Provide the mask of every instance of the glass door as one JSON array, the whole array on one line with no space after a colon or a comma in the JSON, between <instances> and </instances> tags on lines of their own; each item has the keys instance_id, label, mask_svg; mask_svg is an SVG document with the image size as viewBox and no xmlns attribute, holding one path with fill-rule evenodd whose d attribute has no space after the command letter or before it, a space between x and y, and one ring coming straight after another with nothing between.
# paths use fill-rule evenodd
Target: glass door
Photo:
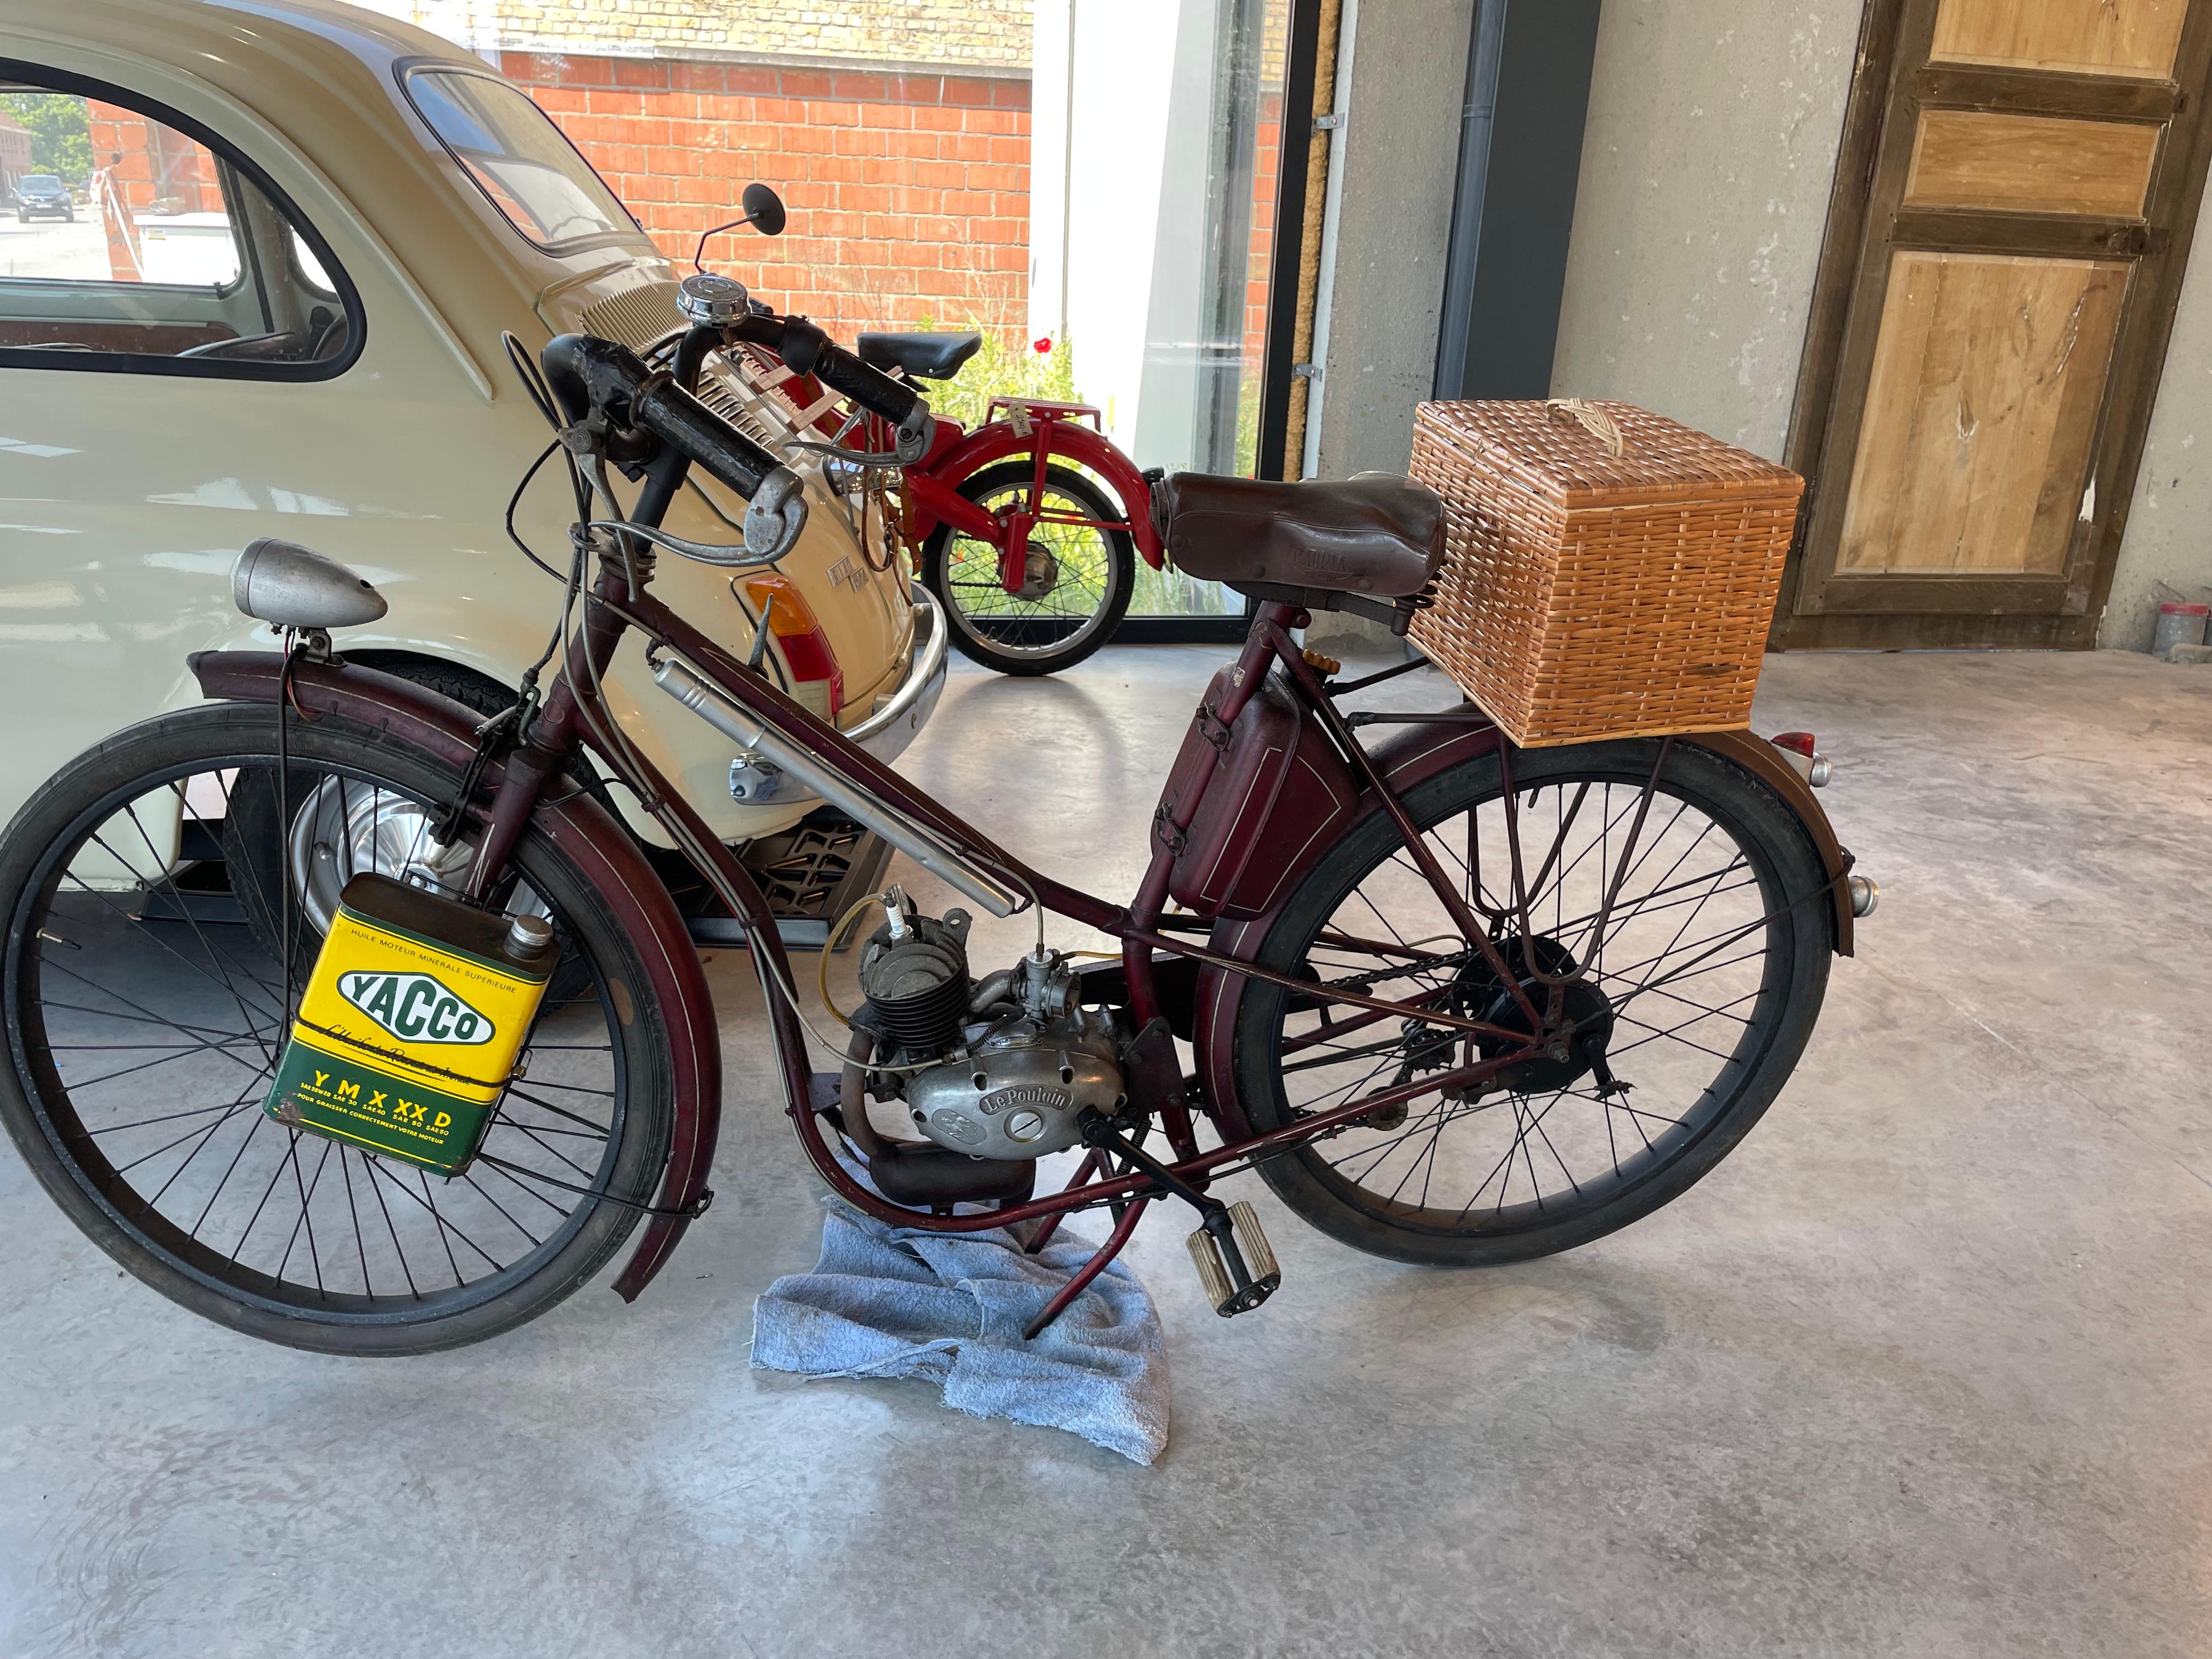
<instances>
[{"instance_id":1,"label":"glass door","mask_svg":"<svg viewBox=\"0 0 2212 1659\"><path fill-rule=\"evenodd\" d=\"M1030 320L1036 338L1065 346L1073 389L1139 467L1253 475L1256 465L1291 0L1038 0L1033 16ZM1242 616L1243 600L1219 585L1141 568L1130 618Z\"/></svg>"}]
</instances>

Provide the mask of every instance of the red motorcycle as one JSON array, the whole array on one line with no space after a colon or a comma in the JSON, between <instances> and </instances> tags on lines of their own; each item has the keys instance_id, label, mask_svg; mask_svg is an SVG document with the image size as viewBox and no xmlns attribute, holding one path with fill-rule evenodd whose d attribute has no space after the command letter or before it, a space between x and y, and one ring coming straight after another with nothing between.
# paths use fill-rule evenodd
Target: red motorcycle
<instances>
[{"instance_id":1,"label":"red motorcycle","mask_svg":"<svg viewBox=\"0 0 2212 1659\"><path fill-rule=\"evenodd\" d=\"M1000 396L989 404L989 419L971 434L942 420L931 453L900 473L904 535L919 551L919 574L951 620L951 639L969 658L1005 673L1038 676L1073 666L1111 639L1133 597L1136 554L1158 570L1164 555L1150 517L1151 487L1158 475L1145 473L1104 434L1099 410L1085 404ZM981 344L979 334L861 334L857 342L861 360L916 380L951 377Z\"/></svg>"},{"instance_id":2,"label":"red motorcycle","mask_svg":"<svg viewBox=\"0 0 2212 1659\"><path fill-rule=\"evenodd\" d=\"M990 401L987 422L972 432L939 417L929 448L897 469L891 514L924 581L950 620L951 641L969 658L1008 675L1047 675L1082 661L1111 638L1133 599L1139 554L1157 571L1164 555L1150 518L1151 488L1160 474L1143 472L1103 432L1101 410L1087 404L1005 395ZM796 427L811 436L881 454L892 441L885 423L756 343L739 348L760 389L781 395ZM982 335L974 332L860 333L855 343L865 364L909 382L951 380L981 347ZM754 185L746 194L747 222L770 235L782 231L782 206L768 186Z\"/></svg>"},{"instance_id":3,"label":"red motorcycle","mask_svg":"<svg viewBox=\"0 0 2212 1659\"><path fill-rule=\"evenodd\" d=\"M190 664L210 702L123 731L61 771L0 839L7 1061L0 1063L0 1117L51 1196L122 1266L180 1304L257 1337L341 1354L416 1353L484 1339L544 1312L592 1277L646 1222L614 1288L635 1298L706 1209L720 1106L720 1028L696 951L655 866L609 805L619 787L747 923L783 1105L819 1178L868 1214L925 1230L1023 1229L1034 1249L1069 1214L1105 1210L1109 1235L1038 1323L1065 1310L1156 1203L1189 1206L1195 1268L1220 1314L1256 1308L1281 1282L1255 1208L1221 1188L1252 1170L1292 1214L1355 1248L1410 1263L1519 1261L1588 1243L1676 1199L1738 1143L1783 1088L1815 1023L1830 969L1870 896L1790 756L1744 732L1520 750L1471 705L1407 714L1348 706L1384 674L1340 681L1292 640L1315 611L1352 610L1404 630L1442 557L1441 504L1406 479L1291 485L1182 475L1157 491L1169 551L1182 568L1257 600L1248 640L1205 692L1151 819L1151 863L1126 903L1042 874L781 693L751 651L713 641L653 597L655 561L673 555L737 570L771 565L795 544L809 501L797 477L691 394L707 354L757 344L871 411L885 446L843 458L866 469L937 452L927 403L798 319L702 303L666 369L592 337L563 336L517 366L560 434L579 505L554 674L491 720L420 686L343 660L329 632L382 612L372 586L304 549L258 543L234 580L240 607L288 634L284 652L200 653ZM305 1030L301 981L324 984L327 915L307 900L382 878L433 924L558 956L510 1072L477 1079L465 1046L436 1062L496 1103L441 1170L281 1111L271 1078ZM756 881L624 734L601 689L617 647L634 633L663 690L885 837L975 906L1037 917L1036 946L1011 963L971 963L967 911L927 914L896 888L871 896L857 1010L809 1012ZM750 500L740 543L686 542L659 525L694 465ZM456 1045L481 1037L459 980L412 988ZM1119 958L1082 967L1050 946L1048 914L1115 937ZM1036 1191L1042 1156L1081 1152L1060 1191ZM343 1108L363 1125L388 1109L380 1093Z\"/></svg>"}]
</instances>

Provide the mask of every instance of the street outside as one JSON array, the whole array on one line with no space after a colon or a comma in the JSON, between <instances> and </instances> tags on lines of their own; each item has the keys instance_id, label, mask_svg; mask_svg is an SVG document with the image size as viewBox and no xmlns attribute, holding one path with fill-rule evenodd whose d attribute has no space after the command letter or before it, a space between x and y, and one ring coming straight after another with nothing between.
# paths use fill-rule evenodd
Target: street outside
<instances>
[{"instance_id":1,"label":"street outside","mask_svg":"<svg viewBox=\"0 0 2212 1659\"><path fill-rule=\"evenodd\" d=\"M112 279L101 227L88 207L80 206L74 223L46 218L21 223L12 212L0 213L0 278L33 278L103 281Z\"/></svg>"}]
</instances>

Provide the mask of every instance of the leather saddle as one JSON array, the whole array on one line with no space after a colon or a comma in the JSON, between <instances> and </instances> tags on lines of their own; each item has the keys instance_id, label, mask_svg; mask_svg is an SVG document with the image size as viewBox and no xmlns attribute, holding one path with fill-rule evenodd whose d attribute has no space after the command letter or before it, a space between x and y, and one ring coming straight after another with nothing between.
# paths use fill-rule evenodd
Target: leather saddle
<instances>
[{"instance_id":1,"label":"leather saddle","mask_svg":"<svg viewBox=\"0 0 2212 1659\"><path fill-rule=\"evenodd\" d=\"M1342 482L1283 483L1179 472L1153 488L1153 525L1175 566L1196 578L1218 581L1251 597L1367 616L1404 635L1413 614L1429 602L1428 589L1445 555L1445 521L1442 501L1425 486L1402 476L1369 471Z\"/></svg>"},{"instance_id":2,"label":"leather saddle","mask_svg":"<svg viewBox=\"0 0 2212 1659\"><path fill-rule=\"evenodd\" d=\"M976 331L957 332L860 333L857 337L858 353L863 362L880 370L902 369L911 379L950 380L980 348L982 335Z\"/></svg>"}]
</instances>

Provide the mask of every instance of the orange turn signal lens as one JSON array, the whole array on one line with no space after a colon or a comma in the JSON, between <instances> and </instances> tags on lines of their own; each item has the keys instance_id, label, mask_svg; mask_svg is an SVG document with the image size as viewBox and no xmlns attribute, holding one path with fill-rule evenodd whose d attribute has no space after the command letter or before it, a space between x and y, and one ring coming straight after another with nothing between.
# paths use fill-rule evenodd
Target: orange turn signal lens
<instances>
[{"instance_id":1,"label":"orange turn signal lens","mask_svg":"<svg viewBox=\"0 0 2212 1659\"><path fill-rule=\"evenodd\" d=\"M801 592L789 579L778 574L750 578L744 586L757 612L766 615L770 633L776 641L793 681L827 683L828 714L832 721L844 703L842 670L816 616Z\"/></svg>"}]
</instances>

